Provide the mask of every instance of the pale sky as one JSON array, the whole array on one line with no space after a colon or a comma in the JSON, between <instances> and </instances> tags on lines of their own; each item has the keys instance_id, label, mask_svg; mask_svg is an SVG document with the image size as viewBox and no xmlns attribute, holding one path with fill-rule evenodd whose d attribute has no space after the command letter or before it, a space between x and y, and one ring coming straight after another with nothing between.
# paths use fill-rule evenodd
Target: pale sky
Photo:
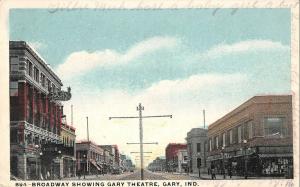
<instances>
[{"instance_id":1,"label":"pale sky","mask_svg":"<svg viewBox=\"0 0 300 187\"><path fill-rule=\"evenodd\" d=\"M144 119L144 142L159 142L159 145L145 145L144 150L153 152L150 160L163 155L167 143L185 143L186 134L190 129L203 126L202 110L206 109L206 124L209 125L253 96L263 94L289 94L291 89L290 80L290 13L288 9L240 9L232 16L230 10L221 9L214 15L212 9L150 10L73 10L69 11L61 10L54 13L48 10L39 9L25 10L19 9L10 11L10 40L26 40L51 66L61 78L66 90L67 85L72 87L72 100L63 103L68 122L70 123L70 105L74 104L74 124L78 140L86 139L86 116L89 116L90 139L98 144L117 144L123 153L135 158L130 152L139 150L139 145L126 145L127 142L139 142L138 119L118 120L108 120L108 116L137 116L136 106L141 102L146 109L142 112L146 115L158 115L173 114L173 119L166 118Z\"/></svg>"}]
</instances>

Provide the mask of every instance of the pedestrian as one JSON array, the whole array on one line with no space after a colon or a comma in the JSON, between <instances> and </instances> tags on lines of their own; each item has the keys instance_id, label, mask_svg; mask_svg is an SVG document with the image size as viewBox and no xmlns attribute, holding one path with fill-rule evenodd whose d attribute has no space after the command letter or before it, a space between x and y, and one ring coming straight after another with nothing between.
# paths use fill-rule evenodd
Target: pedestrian
<instances>
[{"instance_id":1,"label":"pedestrian","mask_svg":"<svg viewBox=\"0 0 300 187\"><path fill-rule=\"evenodd\" d=\"M81 177L81 170L79 170L78 173L78 179L82 178Z\"/></svg>"},{"instance_id":2,"label":"pedestrian","mask_svg":"<svg viewBox=\"0 0 300 187\"><path fill-rule=\"evenodd\" d=\"M50 178L50 172L48 170L46 176L49 181Z\"/></svg>"},{"instance_id":3,"label":"pedestrian","mask_svg":"<svg viewBox=\"0 0 300 187\"><path fill-rule=\"evenodd\" d=\"M230 166L228 170L228 174L231 180L232 177L232 170Z\"/></svg>"},{"instance_id":4,"label":"pedestrian","mask_svg":"<svg viewBox=\"0 0 300 187\"><path fill-rule=\"evenodd\" d=\"M214 165L212 165L211 168L211 176L212 180L216 179L216 172L215 174L216 170Z\"/></svg>"}]
</instances>

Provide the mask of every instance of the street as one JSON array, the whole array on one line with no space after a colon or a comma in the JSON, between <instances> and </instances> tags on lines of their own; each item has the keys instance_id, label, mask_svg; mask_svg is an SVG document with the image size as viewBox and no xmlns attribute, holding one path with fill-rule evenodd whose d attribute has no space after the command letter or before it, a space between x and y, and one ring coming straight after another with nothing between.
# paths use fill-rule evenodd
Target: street
<instances>
[{"instance_id":1,"label":"street","mask_svg":"<svg viewBox=\"0 0 300 187\"><path fill-rule=\"evenodd\" d=\"M184 174L167 173L157 172L153 172L146 170L144 170L144 180L194 180L199 179L199 178L191 176ZM133 172L127 172L117 175L108 174L102 175L97 175L99 176L93 175L87 175L84 179L83 176L79 179L80 180L140 180L140 170L136 170ZM78 180L78 176L73 178L67 178L64 180Z\"/></svg>"}]
</instances>

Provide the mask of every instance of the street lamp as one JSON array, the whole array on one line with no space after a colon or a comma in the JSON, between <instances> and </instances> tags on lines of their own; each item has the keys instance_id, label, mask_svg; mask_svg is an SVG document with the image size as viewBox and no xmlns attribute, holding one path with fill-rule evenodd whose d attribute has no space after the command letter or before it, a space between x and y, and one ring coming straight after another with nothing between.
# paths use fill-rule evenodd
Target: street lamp
<instances>
[{"instance_id":1,"label":"street lamp","mask_svg":"<svg viewBox=\"0 0 300 187\"><path fill-rule=\"evenodd\" d=\"M60 173L61 161L61 156L62 158L61 152L62 154L61 150L58 150L58 155L59 167L58 178L60 181L61 177Z\"/></svg>"},{"instance_id":2,"label":"street lamp","mask_svg":"<svg viewBox=\"0 0 300 187\"><path fill-rule=\"evenodd\" d=\"M223 178L226 179L225 170L225 146L222 146L222 151L221 149L222 155L222 159L223 173Z\"/></svg>"},{"instance_id":3,"label":"street lamp","mask_svg":"<svg viewBox=\"0 0 300 187\"><path fill-rule=\"evenodd\" d=\"M245 179L247 179L247 162L246 147L247 141L245 138L243 141L244 146L243 144L244 153L245 167L244 165L245 169L245 173L244 176L245 174Z\"/></svg>"},{"instance_id":4,"label":"street lamp","mask_svg":"<svg viewBox=\"0 0 300 187\"><path fill-rule=\"evenodd\" d=\"M86 161L86 155L85 154L83 155L84 161L84 170L83 172L84 176L84 180L85 178L85 173L86 167L85 169L86 165L85 163Z\"/></svg>"},{"instance_id":5,"label":"street lamp","mask_svg":"<svg viewBox=\"0 0 300 187\"><path fill-rule=\"evenodd\" d=\"M201 157L200 159L201 156L199 152L197 154L197 166L199 178L201 177Z\"/></svg>"},{"instance_id":6,"label":"street lamp","mask_svg":"<svg viewBox=\"0 0 300 187\"><path fill-rule=\"evenodd\" d=\"M37 179L39 177L38 170L38 151L39 145L36 145L34 146L36 150L36 158L35 156L36 160L36 173Z\"/></svg>"}]
</instances>

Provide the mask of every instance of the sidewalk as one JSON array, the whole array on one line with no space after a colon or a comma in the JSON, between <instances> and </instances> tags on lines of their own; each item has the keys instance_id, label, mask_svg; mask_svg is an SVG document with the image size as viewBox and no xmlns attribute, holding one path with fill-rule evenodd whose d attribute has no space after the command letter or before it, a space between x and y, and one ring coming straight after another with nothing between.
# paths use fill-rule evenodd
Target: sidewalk
<instances>
[{"instance_id":1,"label":"sidewalk","mask_svg":"<svg viewBox=\"0 0 300 187\"><path fill-rule=\"evenodd\" d=\"M232 176L232 178L228 177L230 176L225 176L225 179L224 178L224 176L222 175L216 175L216 179L215 180L232 180L244 179L244 176ZM207 180L212 180L211 175L206 174L202 173L201 172L200 179ZM199 178L199 175L197 174L190 174L190 176L197 178Z\"/></svg>"},{"instance_id":2,"label":"sidewalk","mask_svg":"<svg viewBox=\"0 0 300 187\"><path fill-rule=\"evenodd\" d=\"M225 179L223 175L216 175L216 179L215 180L241 180L256 179L286 179L283 177L249 177L246 179L245 178L244 176L232 176L231 178L227 175L226 174ZM205 180L212 180L211 175L201 173L200 178L200 179ZM197 174L191 173L193 174L189 174L189 176L197 178L199 178L199 175Z\"/></svg>"}]
</instances>

